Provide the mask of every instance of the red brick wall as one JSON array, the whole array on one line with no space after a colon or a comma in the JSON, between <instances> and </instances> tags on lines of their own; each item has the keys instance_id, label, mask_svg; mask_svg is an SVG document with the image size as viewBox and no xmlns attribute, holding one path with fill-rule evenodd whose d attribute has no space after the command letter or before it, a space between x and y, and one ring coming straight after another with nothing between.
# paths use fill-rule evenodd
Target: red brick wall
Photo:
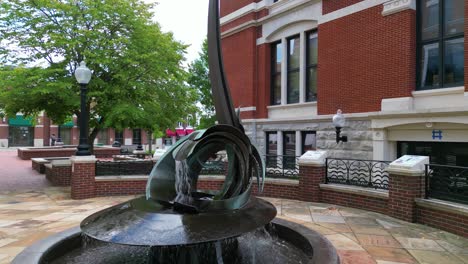
<instances>
[{"instance_id":1,"label":"red brick wall","mask_svg":"<svg viewBox=\"0 0 468 264\"><path fill-rule=\"evenodd\" d=\"M59 157L69 157L74 156L77 150L73 148L61 148L39 149L29 149L17 149L18 157L23 160L29 160L32 158ZM94 148L94 155L98 158L112 158L113 155L120 155L120 148Z\"/></svg>"},{"instance_id":2,"label":"red brick wall","mask_svg":"<svg viewBox=\"0 0 468 264\"><path fill-rule=\"evenodd\" d=\"M346 7L363 1L364 0L324 0L326 1L322 1L322 11L324 15L331 12L341 9Z\"/></svg>"},{"instance_id":3,"label":"red brick wall","mask_svg":"<svg viewBox=\"0 0 468 264\"><path fill-rule=\"evenodd\" d=\"M256 196L259 195L259 196L280 198L289 199L300 199L299 194L299 186L292 184L285 184L266 182L264 186L263 192L259 194L258 191L258 186L254 183L252 186L252 194ZM223 181L221 180L211 180L203 179L198 182L197 189L208 190L218 190L222 187Z\"/></svg>"},{"instance_id":4,"label":"red brick wall","mask_svg":"<svg viewBox=\"0 0 468 264\"><path fill-rule=\"evenodd\" d=\"M49 167L45 167L45 171L46 179L50 181L51 182L53 186L70 186L71 182L71 166L58 166L50 168Z\"/></svg>"},{"instance_id":5,"label":"red brick wall","mask_svg":"<svg viewBox=\"0 0 468 264\"><path fill-rule=\"evenodd\" d=\"M32 169L42 174L43 173L45 173L45 164L32 161Z\"/></svg>"},{"instance_id":6,"label":"red brick wall","mask_svg":"<svg viewBox=\"0 0 468 264\"><path fill-rule=\"evenodd\" d=\"M147 180L140 180L130 181L95 181L95 188L96 196L109 196L130 195L145 194Z\"/></svg>"},{"instance_id":7,"label":"red brick wall","mask_svg":"<svg viewBox=\"0 0 468 264\"><path fill-rule=\"evenodd\" d=\"M382 15L382 5L377 6L324 24L319 25L318 78L318 114L334 114L339 107L346 113L380 111L382 98L390 98L410 96L415 87L416 61L416 16L414 10L408 10L384 17ZM325 1L323 2L346 2L348 1Z\"/></svg>"},{"instance_id":8,"label":"red brick wall","mask_svg":"<svg viewBox=\"0 0 468 264\"><path fill-rule=\"evenodd\" d=\"M349 207L378 212L384 214L388 214L387 207L388 203L387 199L382 199L378 198L347 193L337 192L329 190L321 190L321 202L327 203Z\"/></svg>"},{"instance_id":9,"label":"red brick wall","mask_svg":"<svg viewBox=\"0 0 468 264\"><path fill-rule=\"evenodd\" d=\"M0 139L8 139L9 135L9 130L8 126L0 126ZM1 121L1 117L0 119ZM4 147L6 147L5 145Z\"/></svg>"},{"instance_id":10,"label":"red brick wall","mask_svg":"<svg viewBox=\"0 0 468 264\"><path fill-rule=\"evenodd\" d=\"M238 33L222 39L222 47L225 70L227 74L227 79L230 89L234 105L234 107L246 107L255 106L256 86L255 78L256 44L256 36L257 32L255 26Z\"/></svg>"},{"instance_id":11,"label":"red brick wall","mask_svg":"<svg viewBox=\"0 0 468 264\"><path fill-rule=\"evenodd\" d=\"M258 2L262 1L260 0L221 0L220 3L220 16L222 17L227 15L251 3Z\"/></svg>"},{"instance_id":12,"label":"red brick wall","mask_svg":"<svg viewBox=\"0 0 468 264\"><path fill-rule=\"evenodd\" d=\"M71 199L85 199L92 198L96 196L95 189L95 163L73 163L71 182Z\"/></svg>"},{"instance_id":13,"label":"red brick wall","mask_svg":"<svg viewBox=\"0 0 468 264\"><path fill-rule=\"evenodd\" d=\"M320 167L306 166L300 166L299 170L300 180L299 179L300 184L299 189L300 199L306 201L316 202L320 202L321 198L321 191L319 185L325 182L326 173L326 169L324 166Z\"/></svg>"},{"instance_id":14,"label":"red brick wall","mask_svg":"<svg viewBox=\"0 0 468 264\"><path fill-rule=\"evenodd\" d=\"M268 110L267 108L270 104L271 67L271 51L270 44L263 44L258 46L257 47L257 68L258 66L257 75L257 82L256 86L258 89L256 96L256 109L255 113L257 118L268 118Z\"/></svg>"},{"instance_id":15,"label":"red brick wall","mask_svg":"<svg viewBox=\"0 0 468 264\"><path fill-rule=\"evenodd\" d=\"M425 182L423 176L406 176L391 174L389 178L389 198L388 209L391 216L407 221L412 222L416 221L416 207L415 198L424 198Z\"/></svg>"},{"instance_id":16,"label":"red brick wall","mask_svg":"<svg viewBox=\"0 0 468 264\"><path fill-rule=\"evenodd\" d=\"M468 237L468 217L457 214L427 208L419 207L417 209L417 222L424 224L454 233L461 236Z\"/></svg>"},{"instance_id":17,"label":"red brick wall","mask_svg":"<svg viewBox=\"0 0 468 264\"><path fill-rule=\"evenodd\" d=\"M220 29L222 33L228 30L236 27L247 22L252 20L256 20L257 16L257 13L251 12L253 13L249 13L241 17L222 25Z\"/></svg>"}]
</instances>

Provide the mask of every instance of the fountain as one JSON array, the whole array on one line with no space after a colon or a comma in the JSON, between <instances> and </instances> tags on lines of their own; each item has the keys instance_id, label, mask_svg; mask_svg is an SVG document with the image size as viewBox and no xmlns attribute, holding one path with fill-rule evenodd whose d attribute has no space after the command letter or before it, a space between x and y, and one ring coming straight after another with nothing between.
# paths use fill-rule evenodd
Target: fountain
<instances>
[{"instance_id":1,"label":"fountain","mask_svg":"<svg viewBox=\"0 0 468 264\"><path fill-rule=\"evenodd\" d=\"M219 22L219 0L210 0L209 24L208 33L210 74L218 124L206 130L197 131L179 141L161 157L151 173L147 185L146 196L137 198L96 213L83 220L80 227L69 230L46 239L26 249L16 257L13 263L206 263L313 263L334 264L339 263L335 250L325 238L303 226L275 218L277 209L268 202L250 195L256 179L257 187L262 192L265 174L265 165L258 151L245 134L237 114L234 110L224 74L220 45ZM207 160L220 151L225 151L228 161L227 174L224 183L219 191L200 190L197 186L199 174Z\"/></svg>"}]
</instances>

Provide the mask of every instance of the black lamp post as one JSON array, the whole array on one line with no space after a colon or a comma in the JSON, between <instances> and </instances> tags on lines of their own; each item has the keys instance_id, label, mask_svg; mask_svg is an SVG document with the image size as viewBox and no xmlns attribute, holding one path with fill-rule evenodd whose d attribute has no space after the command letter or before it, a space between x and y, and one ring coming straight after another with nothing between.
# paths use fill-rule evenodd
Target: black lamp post
<instances>
[{"instance_id":1,"label":"black lamp post","mask_svg":"<svg viewBox=\"0 0 468 264\"><path fill-rule=\"evenodd\" d=\"M81 87L81 104L80 127L80 137L79 144L77 148L76 156L86 156L91 155L89 150L88 137L89 128L88 130L88 123L89 115L88 110L86 104L86 100L87 86L91 78L92 74L91 70L86 67L86 63L84 61L80 63L80 65L75 72L75 76L77 81Z\"/></svg>"},{"instance_id":2,"label":"black lamp post","mask_svg":"<svg viewBox=\"0 0 468 264\"><path fill-rule=\"evenodd\" d=\"M337 112L337 114L333 116L333 125L335 126L336 130L336 141L338 144L341 140L341 142L346 142L348 141L347 136L340 136L341 132L341 130L344 126L346 121L344 116L342 113L341 109L340 108Z\"/></svg>"}]
</instances>

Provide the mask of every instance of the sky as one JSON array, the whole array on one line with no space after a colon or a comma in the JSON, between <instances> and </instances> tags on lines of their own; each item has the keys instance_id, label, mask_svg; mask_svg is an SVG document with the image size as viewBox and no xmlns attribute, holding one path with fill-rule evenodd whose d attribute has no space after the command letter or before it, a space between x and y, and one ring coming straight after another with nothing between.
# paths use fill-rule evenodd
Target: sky
<instances>
[{"instance_id":1,"label":"sky","mask_svg":"<svg viewBox=\"0 0 468 264\"><path fill-rule=\"evenodd\" d=\"M197 53L201 50L202 42L206 38L207 30L208 0L144 0L149 3L155 2L159 2L154 11L154 18L161 26L163 31L166 32L170 31L173 32L175 39L185 44L190 45L187 49L187 53L186 57L188 63L199 57Z\"/></svg>"}]
</instances>

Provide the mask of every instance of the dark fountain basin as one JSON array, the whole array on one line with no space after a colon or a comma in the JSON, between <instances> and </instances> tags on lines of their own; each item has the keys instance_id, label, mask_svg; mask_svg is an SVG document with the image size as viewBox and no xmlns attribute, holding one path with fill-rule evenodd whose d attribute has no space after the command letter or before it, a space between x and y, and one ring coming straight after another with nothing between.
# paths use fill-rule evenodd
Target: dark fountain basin
<instances>
[{"instance_id":1,"label":"dark fountain basin","mask_svg":"<svg viewBox=\"0 0 468 264\"><path fill-rule=\"evenodd\" d=\"M259 229L247 233L241 234L234 230L223 230L234 235L238 237L225 239L220 247L230 255L231 263L247 264L298 263L339 264L339 258L335 249L328 240L318 233L301 225L281 219L275 218L272 222ZM13 260L12 264L79 263L113 264L148 263L207 263L205 262L195 262L188 260L181 262L180 259L169 262L167 256L163 257L165 261L161 262L153 255L169 251L186 250L192 246L200 248L199 244L188 244L181 240L183 246L165 246L156 253L153 246L114 244L111 238L107 241L98 241L91 236L88 229L85 235L81 230L86 228L87 219L95 222L97 215L92 215L82 222L82 226L71 229L47 238L27 248ZM125 207L126 203L102 211L107 214L112 212L117 207ZM268 206L272 205L260 199L252 198L255 202ZM163 236L159 235L149 243L160 240ZM136 230L136 238L145 235ZM127 237L120 233L114 237ZM222 258L227 259L223 252ZM245 212L238 212L242 214L249 214ZM228 222L225 226L232 226ZM206 234L209 238L211 232ZM218 233L213 229L213 234Z\"/></svg>"}]
</instances>

